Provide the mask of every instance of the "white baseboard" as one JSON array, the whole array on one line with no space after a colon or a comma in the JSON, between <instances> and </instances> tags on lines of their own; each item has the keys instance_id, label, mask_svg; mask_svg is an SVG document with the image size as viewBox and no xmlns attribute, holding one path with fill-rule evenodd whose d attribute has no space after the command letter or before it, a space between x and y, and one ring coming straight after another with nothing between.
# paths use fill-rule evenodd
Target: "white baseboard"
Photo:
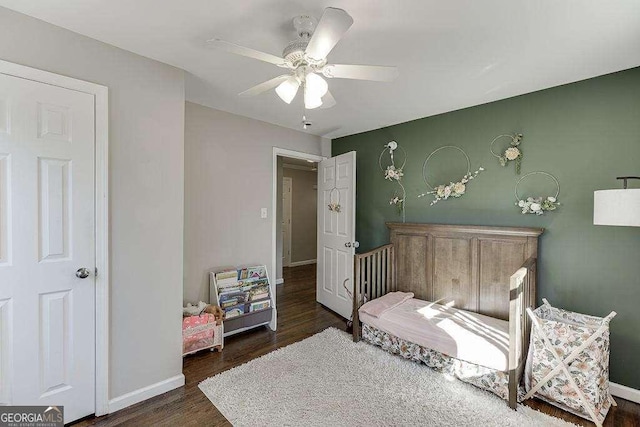
<instances>
[{"instance_id":1,"label":"white baseboard","mask_svg":"<svg viewBox=\"0 0 640 427\"><path fill-rule=\"evenodd\" d=\"M278 279L276 279L275 284L278 285L282 284L284 283L284 279L282 278Z\"/></svg>"},{"instance_id":2,"label":"white baseboard","mask_svg":"<svg viewBox=\"0 0 640 427\"><path fill-rule=\"evenodd\" d=\"M316 264L318 260L314 259L309 259L311 260L306 260L294 262L292 262L287 266L289 267L304 266L302 265Z\"/></svg>"},{"instance_id":3,"label":"white baseboard","mask_svg":"<svg viewBox=\"0 0 640 427\"><path fill-rule=\"evenodd\" d=\"M175 376L151 385L139 389L110 400L109 403L108 413L112 413L151 398L179 387L184 386L185 382L185 378L183 374L180 374Z\"/></svg>"},{"instance_id":4,"label":"white baseboard","mask_svg":"<svg viewBox=\"0 0 640 427\"><path fill-rule=\"evenodd\" d=\"M619 384L610 382L610 391L613 396L619 397L636 403L640 403L640 390L629 387Z\"/></svg>"}]
</instances>

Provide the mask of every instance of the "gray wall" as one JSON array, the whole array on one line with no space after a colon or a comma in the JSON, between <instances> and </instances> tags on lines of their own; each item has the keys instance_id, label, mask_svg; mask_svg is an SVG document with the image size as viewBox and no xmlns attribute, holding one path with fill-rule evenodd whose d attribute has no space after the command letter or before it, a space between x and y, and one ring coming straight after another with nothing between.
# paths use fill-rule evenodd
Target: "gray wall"
<instances>
[{"instance_id":1,"label":"gray wall","mask_svg":"<svg viewBox=\"0 0 640 427\"><path fill-rule=\"evenodd\" d=\"M180 374L182 370L181 341L182 250L183 240L183 176L184 77L182 71L9 10L0 7L0 59L104 85L109 88L110 241L111 245L110 344L110 397L116 397ZM154 313L153 323L147 320Z\"/></svg>"},{"instance_id":2,"label":"gray wall","mask_svg":"<svg viewBox=\"0 0 640 427\"><path fill-rule=\"evenodd\" d=\"M593 190L622 187L615 176L638 175L640 164L640 67L629 70L479 106L334 140L333 154L357 150L357 237L363 251L389 241L384 221L398 221L400 217L389 203L394 186L384 179L378 165L378 157L385 143L394 138L408 153L404 182L408 192L406 221L436 223L542 227L546 229L540 240L538 296L547 298L552 304L572 310L602 316L615 309L619 315L611 322L611 380L640 390L640 311L637 306L640 299L640 228L593 226ZM522 173L539 170L552 172L560 181L559 210L542 216L522 215L514 205L514 188L517 178L512 164L503 169L489 151L489 144L496 135L515 132L524 133ZM420 199L416 196L426 190L421 175L424 158L436 148L445 145L456 145L465 149L471 160L472 171L481 166L487 168L468 187L467 193L459 199L448 200L429 207L429 198ZM454 151L441 151L428 167L443 183L446 178L457 180L466 171L462 156ZM555 191L551 182L538 176L523 182L522 193L532 195ZM639 182L630 182L631 187L639 187Z\"/></svg>"},{"instance_id":3,"label":"gray wall","mask_svg":"<svg viewBox=\"0 0 640 427\"><path fill-rule=\"evenodd\" d=\"M292 208L291 219L292 223L291 234L291 261L292 263L316 259L317 245L317 190L312 187L317 184L317 171L307 171L283 167L283 176L292 178Z\"/></svg>"},{"instance_id":4,"label":"gray wall","mask_svg":"<svg viewBox=\"0 0 640 427\"><path fill-rule=\"evenodd\" d=\"M248 264L266 264L271 278L275 277L271 271L272 241L272 202L273 146L318 155L321 149L319 137L187 102L185 121L185 203L184 300L192 302L209 299L207 275L209 271L224 266ZM268 208L268 219L260 219L260 210L263 206Z\"/></svg>"}]
</instances>

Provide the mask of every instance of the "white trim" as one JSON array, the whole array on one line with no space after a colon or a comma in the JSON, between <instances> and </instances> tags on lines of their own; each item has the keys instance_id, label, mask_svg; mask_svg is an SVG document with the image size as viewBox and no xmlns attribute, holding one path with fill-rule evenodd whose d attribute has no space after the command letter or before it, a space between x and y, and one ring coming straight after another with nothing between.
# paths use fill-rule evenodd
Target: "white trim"
<instances>
[{"instance_id":1,"label":"white trim","mask_svg":"<svg viewBox=\"0 0 640 427\"><path fill-rule=\"evenodd\" d=\"M617 397L630 401L637 403L640 403L640 390L629 387L619 384L610 382L610 390L611 394Z\"/></svg>"},{"instance_id":2,"label":"white trim","mask_svg":"<svg viewBox=\"0 0 640 427\"><path fill-rule=\"evenodd\" d=\"M311 260L306 260L294 262L289 263L289 267L294 267L312 264L316 264L318 260L314 259L309 259Z\"/></svg>"},{"instance_id":3,"label":"white trim","mask_svg":"<svg viewBox=\"0 0 640 427\"><path fill-rule=\"evenodd\" d=\"M104 86L1 60L0 61L0 74L8 75L60 87L93 95L95 100L95 221L96 267L98 274L95 279L95 305L96 325L95 329L96 353L95 368L96 372L95 385L95 416L105 415L109 410L109 306L109 233L108 164L108 88Z\"/></svg>"},{"instance_id":4,"label":"white trim","mask_svg":"<svg viewBox=\"0 0 640 427\"><path fill-rule=\"evenodd\" d=\"M175 376L148 386L133 391L113 399L108 402L108 413L112 413L138 403L185 385L185 377L182 373Z\"/></svg>"},{"instance_id":5,"label":"white trim","mask_svg":"<svg viewBox=\"0 0 640 427\"><path fill-rule=\"evenodd\" d=\"M288 232L286 236L288 241L287 249L288 249L287 254L284 254L282 263L283 267L287 267L291 266L291 253L292 231L292 227L293 223L292 218L292 209L293 187L293 177L286 177L282 176L283 186L283 199L284 197L284 183L288 181L289 183L289 194L287 210L288 210L288 217L289 223L287 228ZM285 212L284 203L283 202L282 217L284 220ZM284 251L284 236L282 246Z\"/></svg>"},{"instance_id":6,"label":"white trim","mask_svg":"<svg viewBox=\"0 0 640 427\"><path fill-rule=\"evenodd\" d=\"M277 244L276 227L277 187L278 183L277 174L277 157L279 156L310 160L317 162L319 162L325 159L323 156L305 153L277 147L273 147L272 162L272 202L271 206L272 216L272 234L271 238L272 242L271 255L271 271L275 273L277 266ZM276 294L275 289L271 289L273 302L273 316L271 321L269 324L270 329L276 330L277 326L277 313Z\"/></svg>"},{"instance_id":7,"label":"white trim","mask_svg":"<svg viewBox=\"0 0 640 427\"><path fill-rule=\"evenodd\" d=\"M284 279L282 278L278 279L276 279L275 284L278 285L284 284Z\"/></svg>"}]
</instances>

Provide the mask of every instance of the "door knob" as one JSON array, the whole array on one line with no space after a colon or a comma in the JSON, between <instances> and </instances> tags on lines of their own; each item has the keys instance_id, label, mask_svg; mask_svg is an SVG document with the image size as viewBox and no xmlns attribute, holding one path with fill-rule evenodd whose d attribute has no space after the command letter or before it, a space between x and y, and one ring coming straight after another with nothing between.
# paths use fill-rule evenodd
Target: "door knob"
<instances>
[{"instance_id":1,"label":"door knob","mask_svg":"<svg viewBox=\"0 0 640 427\"><path fill-rule=\"evenodd\" d=\"M75 274L77 278L84 279L90 276L90 270L86 268L79 268L76 272Z\"/></svg>"},{"instance_id":2,"label":"door knob","mask_svg":"<svg viewBox=\"0 0 640 427\"><path fill-rule=\"evenodd\" d=\"M350 242L346 242L345 244L345 248L346 247L348 248L352 246L352 243Z\"/></svg>"}]
</instances>

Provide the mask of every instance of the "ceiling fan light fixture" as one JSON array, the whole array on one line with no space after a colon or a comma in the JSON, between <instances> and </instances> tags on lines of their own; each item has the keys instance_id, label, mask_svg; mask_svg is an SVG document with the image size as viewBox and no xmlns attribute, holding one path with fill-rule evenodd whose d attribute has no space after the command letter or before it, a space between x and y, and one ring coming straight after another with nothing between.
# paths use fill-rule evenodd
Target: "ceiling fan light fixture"
<instances>
[{"instance_id":1,"label":"ceiling fan light fixture","mask_svg":"<svg viewBox=\"0 0 640 427\"><path fill-rule=\"evenodd\" d=\"M305 84L305 97L307 94L311 97L316 98L322 98L327 93L328 89L328 84L325 79L316 74L312 72L306 75Z\"/></svg>"},{"instance_id":2,"label":"ceiling fan light fixture","mask_svg":"<svg viewBox=\"0 0 640 427\"><path fill-rule=\"evenodd\" d=\"M295 97L299 88L300 84L299 80L294 76L292 76L277 86L275 90L277 94L285 103L290 104Z\"/></svg>"},{"instance_id":3,"label":"ceiling fan light fixture","mask_svg":"<svg viewBox=\"0 0 640 427\"><path fill-rule=\"evenodd\" d=\"M306 92L308 91L305 91L304 101L305 105L305 109L309 110L317 108L321 106L322 104L322 99L319 97L309 96Z\"/></svg>"}]
</instances>

